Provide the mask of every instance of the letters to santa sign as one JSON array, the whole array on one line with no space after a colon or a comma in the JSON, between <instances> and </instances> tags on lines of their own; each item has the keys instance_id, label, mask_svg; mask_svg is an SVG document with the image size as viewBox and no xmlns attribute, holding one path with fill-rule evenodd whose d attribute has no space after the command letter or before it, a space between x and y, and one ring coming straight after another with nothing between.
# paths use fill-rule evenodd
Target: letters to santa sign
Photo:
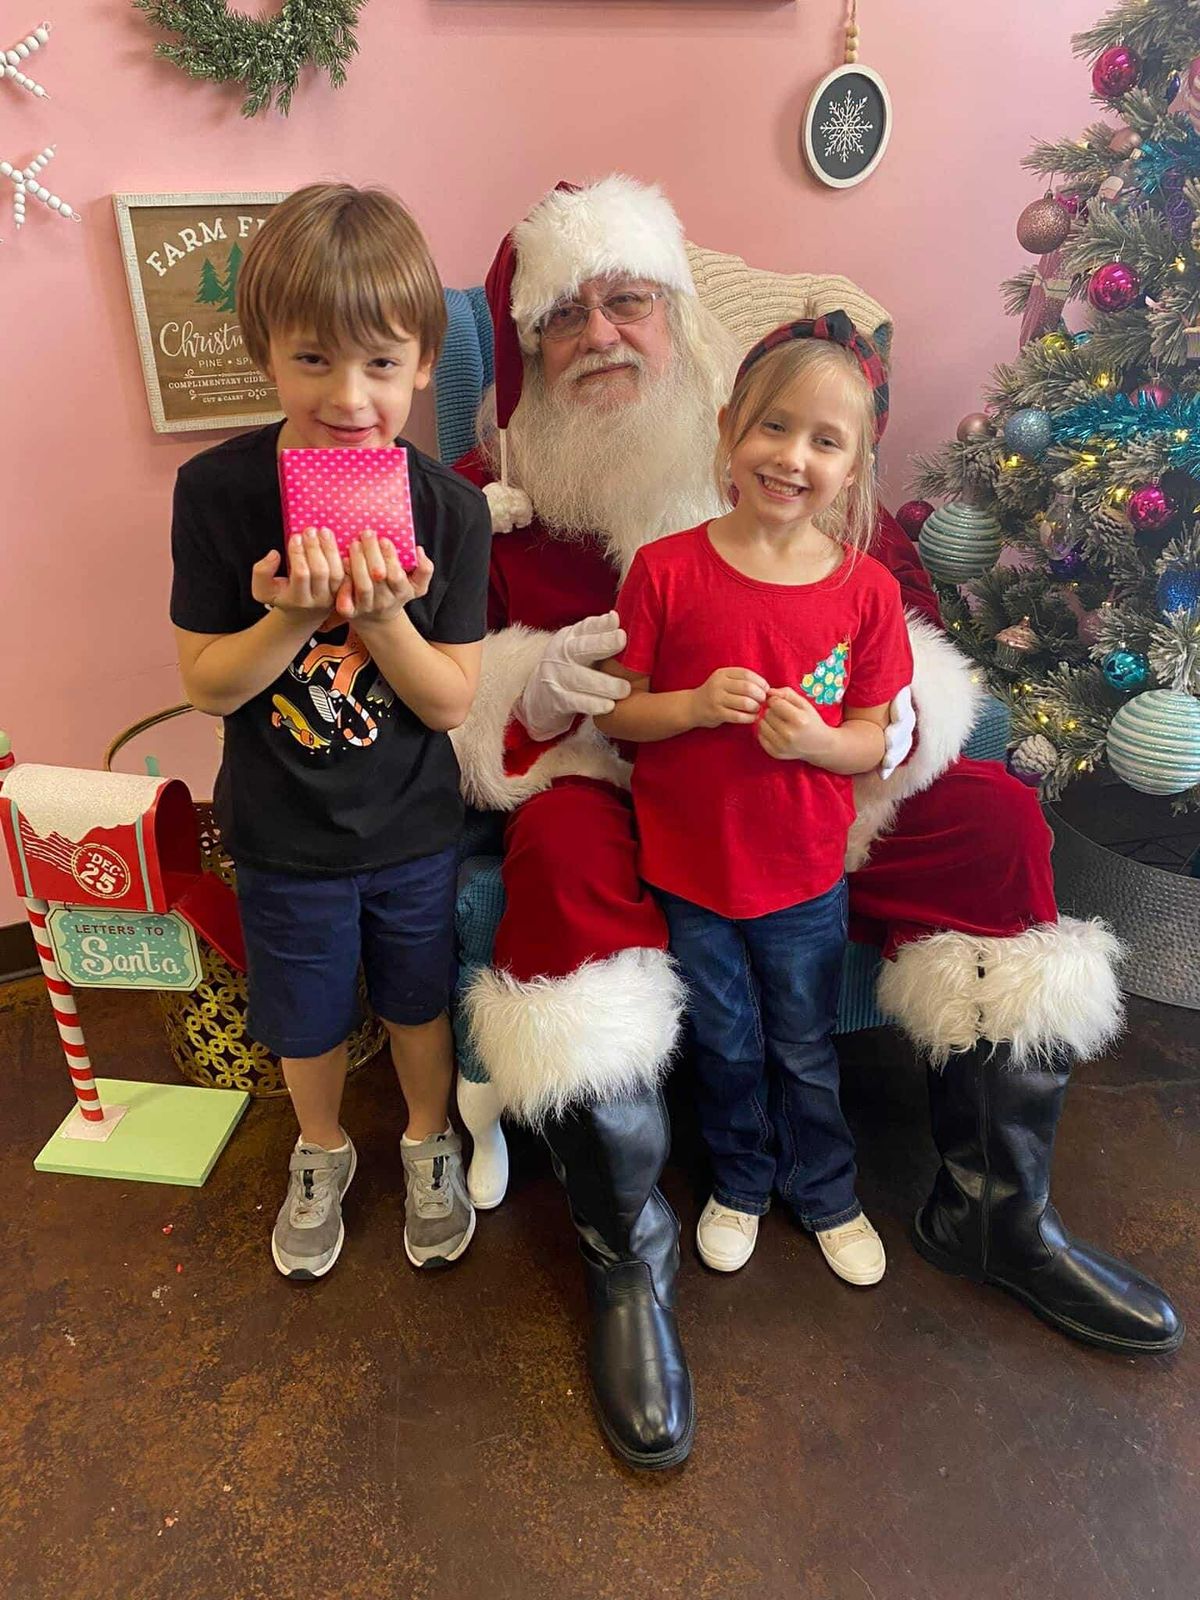
<instances>
[{"instance_id":1,"label":"letters to santa sign","mask_svg":"<svg viewBox=\"0 0 1200 1600\"><path fill-rule=\"evenodd\" d=\"M199 983L202 973L195 933L186 921L174 913L121 913L109 916L93 908L65 907L51 909L46 924L63 978L73 986L165 990L191 990Z\"/></svg>"},{"instance_id":2,"label":"letters to santa sign","mask_svg":"<svg viewBox=\"0 0 1200 1600\"><path fill-rule=\"evenodd\" d=\"M890 99L882 78L871 69L855 64L838 66L820 82L809 101L803 128L804 149L810 168L820 181L831 187L851 187L865 180L876 168L883 156L890 138L892 118Z\"/></svg>"}]
</instances>

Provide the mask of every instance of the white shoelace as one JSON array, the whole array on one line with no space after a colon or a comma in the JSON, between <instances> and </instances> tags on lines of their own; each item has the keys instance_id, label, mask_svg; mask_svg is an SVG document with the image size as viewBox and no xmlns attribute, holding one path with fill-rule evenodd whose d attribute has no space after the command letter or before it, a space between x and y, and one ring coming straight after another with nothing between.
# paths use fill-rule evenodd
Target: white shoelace
<instances>
[{"instance_id":1,"label":"white shoelace","mask_svg":"<svg viewBox=\"0 0 1200 1600\"><path fill-rule=\"evenodd\" d=\"M729 1208L718 1208L709 1214L707 1225L733 1228L746 1238L752 1237L758 1218Z\"/></svg>"}]
</instances>

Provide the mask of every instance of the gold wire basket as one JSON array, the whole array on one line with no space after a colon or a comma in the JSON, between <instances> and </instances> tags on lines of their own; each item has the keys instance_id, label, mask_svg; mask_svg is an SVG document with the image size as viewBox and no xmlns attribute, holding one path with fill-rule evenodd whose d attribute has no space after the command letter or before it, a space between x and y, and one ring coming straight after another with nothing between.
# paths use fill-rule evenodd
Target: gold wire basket
<instances>
[{"instance_id":1,"label":"gold wire basket","mask_svg":"<svg viewBox=\"0 0 1200 1600\"><path fill-rule=\"evenodd\" d=\"M248 999L246 975L235 970L215 948L201 937L199 944L202 972L200 983L191 992L159 991L156 998L162 1014L173 1059L185 1079L200 1086L241 1089L260 1099L287 1095L279 1058L246 1033ZM224 851L210 800L194 802L199 825L202 867L235 888L236 868ZM348 1038L349 1071L353 1072L375 1057L385 1041L384 1027L369 1007L364 980L359 972L359 1001L362 1020ZM117 734L105 752L102 764L109 771L117 754L141 734L195 709L185 702L151 714Z\"/></svg>"}]
</instances>

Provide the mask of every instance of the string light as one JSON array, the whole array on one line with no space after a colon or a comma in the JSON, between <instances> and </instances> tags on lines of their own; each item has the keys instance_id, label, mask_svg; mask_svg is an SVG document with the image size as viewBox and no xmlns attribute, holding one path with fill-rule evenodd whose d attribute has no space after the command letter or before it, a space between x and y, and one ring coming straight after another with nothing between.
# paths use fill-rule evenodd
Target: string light
<instances>
[{"instance_id":1,"label":"string light","mask_svg":"<svg viewBox=\"0 0 1200 1600\"><path fill-rule=\"evenodd\" d=\"M1190 437L1189 430L1181 428L1174 431L1174 437L1176 441L1182 443L1187 441Z\"/></svg>"},{"instance_id":2,"label":"string light","mask_svg":"<svg viewBox=\"0 0 1200 1600\"><path fill-rule=\"evenodd\" d=\"M1177 257L1173 263L1173 265L1176 271L1182 273L1186 270L1186 263L1182 257Z\"/></svg>"}]
</instances>

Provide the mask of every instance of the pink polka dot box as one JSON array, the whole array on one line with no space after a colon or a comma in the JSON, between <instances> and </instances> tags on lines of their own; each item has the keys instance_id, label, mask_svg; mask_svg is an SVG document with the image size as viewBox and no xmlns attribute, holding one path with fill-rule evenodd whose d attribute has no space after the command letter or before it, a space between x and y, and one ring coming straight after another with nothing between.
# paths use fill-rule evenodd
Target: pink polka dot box
<instances>
[{"instance_id":1,"label":"pink polka dot box","mask_svg":"<svg viewBox=\"0 0 1200 1600\"><path fill-rule=\"evenodd\" d=\"M374 449L285 449L278 454L285 537L313 528L328 528L333 534L340 552L344 557L352 540L368 529L393 541L402 567L409 572L417 565L406 449L401 447Z\"/></svg>"}]
</instances>

